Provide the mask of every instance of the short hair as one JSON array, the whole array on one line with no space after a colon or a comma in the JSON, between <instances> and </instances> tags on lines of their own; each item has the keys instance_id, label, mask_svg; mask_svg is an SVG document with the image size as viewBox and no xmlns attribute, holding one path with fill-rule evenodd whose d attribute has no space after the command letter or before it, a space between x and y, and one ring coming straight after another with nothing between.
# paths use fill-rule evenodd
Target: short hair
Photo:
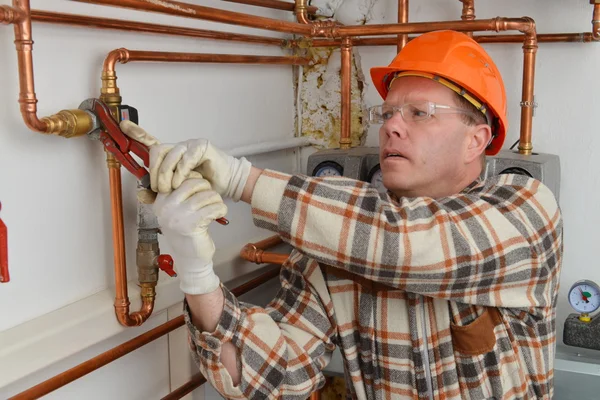
<instances>
[{"instance_id":1,"label":"short hair","mask_svg":"<svg viewBox=\"0 0 600 400\"><path fill-rule=\"evenodd\" d=\"M466 99L457 93L453 92L455 96L455 100L458 106L464 109L473 113L473 115L467 114L461 114L461 119L462 117L464 123L471 126L482 124L488 124L486 116L480 111L471 103ZM480 159L482 172L486 165L486 154L484 150L481 155Z\"/></svg>"}]
</instances>

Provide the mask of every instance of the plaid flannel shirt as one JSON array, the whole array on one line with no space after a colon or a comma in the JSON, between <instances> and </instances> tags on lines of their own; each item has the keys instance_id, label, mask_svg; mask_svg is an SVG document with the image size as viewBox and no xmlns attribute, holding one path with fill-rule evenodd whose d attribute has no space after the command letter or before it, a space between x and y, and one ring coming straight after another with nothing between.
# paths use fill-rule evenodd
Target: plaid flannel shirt
<instances>
[{"instance_id":1,"label":"plaid flannel shirt","mask_svg":"<svg viewBox=\"0 0 600 400\"><path fill-rule=\"evenodd\" d=\"M345 178L316 178L286 175L266 169L256 183L252 201L255 224L277 233L296 248L282 268L280 292L266 308L241 303L224 286L225 304L220 323L214 332L200 332L191 324L187 305L185 312L194 355L203 374L224 397L233 399L306 398L325 382L322 372L337 345L343 357L349 399L552 399L553 365L555 346L555 314L562 253L562 222L560 210L551 191L538 180L510 174L475 182L458 194L436 200L429 198L397 198L390 194L380 194L368 184ZM219 358L221 344L229 340L237 347L241 365L241 383L235 387Z\"/></svg>"}]
</instances>

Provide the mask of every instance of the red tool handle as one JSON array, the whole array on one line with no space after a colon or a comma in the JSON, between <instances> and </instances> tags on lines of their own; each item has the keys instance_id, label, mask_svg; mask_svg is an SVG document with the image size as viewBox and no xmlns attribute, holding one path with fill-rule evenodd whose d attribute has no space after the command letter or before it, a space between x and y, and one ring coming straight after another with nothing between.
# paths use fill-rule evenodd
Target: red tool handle
<instances>
[{"instance_id":1,"label":"red tool handle","mask_svg":"<svg viewBox=\"0 0 600 400\"><path fill-rule=\"evenodd\" d=\"M10 279L8 267L8 241L7 228L3 221L0 218L0 282L4 283L9 282ZM1 203L0 208L1 210Z\"/></svg>"}]
</instances>

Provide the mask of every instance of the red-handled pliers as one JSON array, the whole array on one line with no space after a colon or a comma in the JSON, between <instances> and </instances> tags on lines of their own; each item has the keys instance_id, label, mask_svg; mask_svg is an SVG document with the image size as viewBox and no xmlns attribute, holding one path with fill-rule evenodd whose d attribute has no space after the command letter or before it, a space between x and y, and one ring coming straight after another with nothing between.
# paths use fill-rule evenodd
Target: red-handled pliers
<instances>
[{"instance_id":1,"label":"red-handled pliers","mask_svg":"<svg viewBox=\"0 0 600 400\"><path fill-rule=\"evenodd\" d=\"M148 170L137 163L130 153L131 151L143 161L145 167L149 167L149 147L129 137L122 132L117 122L111 113L107 105L95 97L82 102L79 108L89 112L94 120L94 125L95 129L88 134L89 137L101 141L108 152L112 153L119 162L138 179L143 187L150 189L150 178ZM228 225L229 221L224 218L220 218L216 221L223 225Z\"/></svg>"}]
</instances>

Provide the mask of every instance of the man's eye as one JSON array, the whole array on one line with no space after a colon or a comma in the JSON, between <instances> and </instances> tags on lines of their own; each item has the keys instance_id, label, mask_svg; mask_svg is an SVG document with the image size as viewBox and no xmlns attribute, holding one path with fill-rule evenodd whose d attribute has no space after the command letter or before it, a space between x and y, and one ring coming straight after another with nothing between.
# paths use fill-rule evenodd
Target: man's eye
<instances>
[{"instance_id":1,"label":"man's eye","mask_svg":"<svg viewBox=\"0 0 600 400\"><path fill-rule=\"evenodd\" d=\"M387 120L386 121L392 118L393 116L393 111L383 111L381 115L383 120Z\"/></svg>"},{"instance_id":2,"label":"man's eye","mask_svg":"<svg viewBox=\"0 0 600 400\"><path fill-rule=\"evenodd\" d=\"M427 112L417 108L418 107L410 107L409 109L409 113L412 117L417 118L424 118L428 116L428 114Z\"/></svg>"}]
</instances>

